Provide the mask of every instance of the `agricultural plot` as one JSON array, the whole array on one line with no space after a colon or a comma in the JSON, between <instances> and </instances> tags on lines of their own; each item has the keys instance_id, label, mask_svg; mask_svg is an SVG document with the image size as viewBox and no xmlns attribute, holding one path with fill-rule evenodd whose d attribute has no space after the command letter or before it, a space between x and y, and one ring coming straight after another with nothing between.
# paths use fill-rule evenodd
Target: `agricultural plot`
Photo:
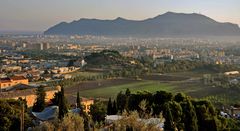
<instances>
[{"instance_id":1,"label":"agricultural plot","mask_svg":"<svg viewBox=\"0 0 240 131\"><path fill-rule=\"evenodd\" d=\"M76 94L79 90L80 96L90 98L100 98L107 99L110 97L115 98L120 91L124 92L128 88L134 93L148 91L146 92L166 91L174 93L182 92L194 98L200 98L207 99L211 101L215 104L216 103L229 104L233 102L239 102L240 98L237 91L233 91L229 89L227 89L205 85L202 83L199 76L197 77L184 75L183 76L181 72L180 75L175 74L173 75L154 75L141 77L141 80L129 79L112 79L102 80L83 82L78 85L73 86L75 87L66 88L66 92L68 97L76 96Z\"/></svg>"},{"instance_id":2,"label":"agricultural plot","mask_svg":"<svg viewBox=\"0 0 240 131\"><path fill-rule=\"evenodd\" d=\"M128 88L134 93L140 92L143 91L153 92L161 90L167 91L171 91L175 88L174 87L166 83L164 83L153 81L139 81L132 83L128 83L116 85L104 87L91 88L87 88L80 90L79 91L80 95L84 97L101 98L108 98L110 97L115 98L118 92L119 93L121 91L126 92L124 91Z\"/></svg>"}]
</instances>

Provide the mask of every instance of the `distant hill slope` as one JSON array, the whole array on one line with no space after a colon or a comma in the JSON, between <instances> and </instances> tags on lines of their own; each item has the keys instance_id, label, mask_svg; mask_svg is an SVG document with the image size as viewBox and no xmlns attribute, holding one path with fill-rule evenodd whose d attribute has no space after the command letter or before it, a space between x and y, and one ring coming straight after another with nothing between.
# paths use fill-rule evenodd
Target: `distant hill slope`
<instances>
[{"instance_id":1,"label":"distant hill slope","mask_svg":"<svg viewBox=\"0 0 240 131\"><path fill-rule=\"evenodd\" d=\"M134 67L142 65L136 60L132 58L128 58L121 55L120 55L118 51L108 50L103 50L103 51L96 53L92 53L84 58L86 60L87 64L86 66L88 67L101 68L109 68L107 69L118 67ZM136 62L133 64L131 64L131 60L132 61Z\"/></svg>"},{"instance_id":2,"label":"distant hill slope","mask_svg":"<svg viewBox=\"0 0 240 131\"><path fill-rule=\"evenodd\" d=\"M75 34L84 35L92 35L115 36L139 36L147 37L170 36L236 36L240 35L240 29L237 24L227 23L221 23L214 20L206 16L199 14L194 13L190 14L179 13L167 12L167 13L151 18L144 20L138 21L132 20L128 20L121 18L119 18L112 20L84 19L77 20L70 23L62 22L50 28L43 33L49 35L71 35Z\"/></svg>"}]
</instances>

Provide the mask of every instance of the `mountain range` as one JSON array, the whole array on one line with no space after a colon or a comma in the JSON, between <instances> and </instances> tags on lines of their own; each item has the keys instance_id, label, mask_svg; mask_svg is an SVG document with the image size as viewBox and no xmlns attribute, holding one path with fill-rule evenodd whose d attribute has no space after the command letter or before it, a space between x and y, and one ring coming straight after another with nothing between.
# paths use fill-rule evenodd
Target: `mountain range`
<instances>
[{"instance_id":1,"label":"mountain range","mask_svg":"<svg viewBox=\"0 0 240 131\"><path fill-rule=\"evenodd\" d=\"M161 15L156 16L156 17L143 20L129 20L119 17L113 20L86 19L84 18L77 21L69 22L71 23L62 22L46 30L43 34L50 35L72 35L76 34L81 35L87 35L108 36L112 36L131 37L129 36L136 37L150 37L173 36L240 36L240 29L237 24L229 23L224 23L218 22L206 16L200 14L194 13L190 14L180 13L168 12Z\"/></svg>"}]
</instances>

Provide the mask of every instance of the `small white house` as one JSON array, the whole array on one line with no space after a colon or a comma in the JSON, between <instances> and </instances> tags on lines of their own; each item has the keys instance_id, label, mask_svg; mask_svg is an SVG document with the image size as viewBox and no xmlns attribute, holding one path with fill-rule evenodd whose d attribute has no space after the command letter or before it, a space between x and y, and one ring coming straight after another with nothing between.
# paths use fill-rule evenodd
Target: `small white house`
<instances>
[{"instance_id":1,"label":"small white house","mask_svg":"<svg viewBox=\"0 0 240 131\"><path fill-rule=\"evenodd\" d=\"M239 74L239 71L228 71L230 72L225 72L224 75L234 75Z\"/></svg>"}]
</instances>

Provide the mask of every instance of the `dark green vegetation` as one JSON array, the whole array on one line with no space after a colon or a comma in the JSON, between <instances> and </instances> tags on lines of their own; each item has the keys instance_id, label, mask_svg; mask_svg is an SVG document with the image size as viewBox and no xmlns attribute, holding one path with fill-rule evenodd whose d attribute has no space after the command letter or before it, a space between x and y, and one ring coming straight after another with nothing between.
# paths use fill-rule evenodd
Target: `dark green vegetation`
<instances>
[{"instance_id":1,"label":"dark green vegetation","mask_svg":"<svg viewBox=\"0 0 240 131\"><path fill-rule=\"evenodd\" d=\"M0 130L2 131L6 131L10 130L19 131L20 129L20 125L21 113L23 109L23 105L25 109L23 115L24 113L24 128L26 129L31 126L33 125L32 120L27 112L28 112L27 108L26 103L25 101L20 99L18 100L6 100L0 99Z\"/></svg>"},{"instance_id":2,"label":"dark green vegetation","mask_svg":"<svg viewBox=\"0 0 240 131\"><path fill-rule=\"evenodd\" d=\"M101 102L98 102L94 103L90 108L90 112L88 113L92 116L92 120L95 122L99 122L97 123L104 122L106 113L107 113L106 110L106 109L105 105Z\"/></svg>"},{"instance_id":3,"label":"dark green vegetation","mask_svg":"<svg viewBox=\"0 0 240 131\"><path fill-rule=\"evenodd\" d=\"M124 64L125 62L124 58L118 53L120 52L108 50L104 50L98 53L91 53L91 55L85 57L85 59L88 64L88 66L97 66L97 67L101 66L112 65L110 66L117 64Z\"/></svg>"},{"instance_id":4,"label":"dark green vegetation","mask_svg":"<svg viewBox=\"0 0 240 131\"><path fill-rule=\"evenodd\" d=\"M59 110L59 116L58 114L59 119L64 119L62 118L66 115L64 114L67 114L68 110L67 103L66 99L64 95L65 95L64 92L64 88L62 85L61 88L60 94L58 98L59 98L58 104Z\"/></svg>"},{"instance_id":5,"label":"dark green vegetation","mask_svg":"<svg viewBox=\"0 0 240 131\"><path fill-rule=\"evenodd\" d=\"M227 71L236 70L239 68L233 65L224 65L218 64L220 65L209 63L203 62L199 60L189 61L191 60L178 60L176 61L172 60L174 61L170 61L163 63L165 64L159 64L156 68L152 69L157 72L164 73L180 72L189 71L203 71L211 73L222 73Z\"/></svg>"},{"instance_id":6,"label":"dark green vegetation","mask_svg":"<svg viewBox=\"0 0 240 131\"><path fill-rule=\"evenodd\" d=\"M117 113L117 108L115 100L112 102L111 99L110 97L107 105L107 115L116 115Z\"/></svg>"},{"instance_id":7,"label":"dark green vegetation","mask_svg":"<svg viewBox=\"0 0 240 131\"><path fill-rule=\"evenodd\" d=\"M40 111L44 110L45 106L45 98L46 94L43 86L42 86L38 87L38 88L36 92L37 97L36 101L33 106L32 111L37 112L42 112Z\"/></svg>"},{"instance_id":8,"label":"dark green vegetation","mask_svg":"<svg viewBox=\"0 0 240 131\"><path fill-rule=\"evenodd\" d=\"M240 124L237 120L228 118L224 118L219 116L219 112L215 108L209 101L205 100L194 99L182 93L177 93L175 96L171 93L163 91L159 91L152 93L144 91L143 92L133 93L128 89L124 92L119 92L115 100L109 99L108 105L100 101L96 101L90 108L90 116L80 113L79 116L83 119L81 124L83 124L84 129L89 129L97 124L99 128L103 127L106 114L117 114L122 115L123 112L131 114L132 111L137 111L139 117L143 119L153 117L158 117L162 113L165 119L165 123L164 130L172 130L176 129L190 131L202 131L235 130L240 130ZM0 100L0 108L1 124L0 128L3 130L15 129L13 130L19 129L20 120L20 114L24 101L20 100ZM69 116L75 118L66 112L69 108L64 99L64 89L62 88L60 92L55 95L54 101L58 101L59 110L59 119L57 123L62 122L66 122L65 118ZM31 119L25 111L25 129L30 126L32 126ZM77 99L78 107L82 105L79 102L80 96L77 92ZM70 123L64 126L65 127L73 122L67 121ZM126 123L131 123L131 119ZM87 125L91 125L90 127Z\"/></svg>"},{"instance_id":9,"label":"dark green vegetation","mask_svg":"<svg viewBox=\"0 0 240 131\"><path fill-rule=\"evenodd\" d=\"M117 70L126 70L130 71L134 69L135 70L139 69L139 70L143 68L142 64L137 60L129 57L123 57L118 51L110 50L103 50L103 51L96 53L91 53L91 55L85 57L84 59L85 59L87 63L86 68L98 68L105 69L109 71L111 69L112 73L113 72Z\"/></svg>"},{"instance_id":10,"label":"dark green vegetation","mask_svg":"<svg viewBox=\"0 0 240 131\"><path fill-rule=\"evenodd\" d=\"M232 129L238 130L240 129L240 125L239 121L234 121L236 120L224 118L218 115L219 113L215 108L209 101L205 100L201 100L193 99L181 93L174 95L170 93L163 91L158 91L154 93L145 92L139 93L131 93L128 89L125 93L119 92L116 99L117 103L117 109L119 112L123 112L123 110L132 111L137 110L141 114L143 110L140 105L142 101L146 101L145 110L144 112L152 115L153 116L158 116L162 112L165 119L165 127L164 125L165 130L173 130L177 128L178 130L195 131L212 131Z\"/></svg>"},{"instance_id":11,"label":"dark green vegetation","mask_svg":"<svg viewBox=\"0 0 240 131\"><path fill-rule=\"evenodd\" d=\"M23 55L25 56L23 57L30 58L40 60L40 59L45 60L56 60L71 59L76 59L76 57L72 56L62 55L58 54L57 55L55 51L43 50L27 50L23 52L22 51L20 52L16 52Z\"/></svg>"}]
</instances>

